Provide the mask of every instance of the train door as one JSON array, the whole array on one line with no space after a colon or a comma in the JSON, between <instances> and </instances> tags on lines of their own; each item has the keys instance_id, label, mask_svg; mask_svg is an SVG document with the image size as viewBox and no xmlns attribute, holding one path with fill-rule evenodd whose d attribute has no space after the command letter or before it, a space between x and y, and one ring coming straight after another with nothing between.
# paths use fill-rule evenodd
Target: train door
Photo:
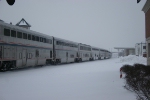
<instances>
[{"instance_id":1,"label":"train door","mask_svg":"<svg viewBox=\"0 0 150 100\"><path fill-rule=\"evenodd\" d=\"M79 57L78 53L77 51L76 55L77 59Z\"/></svg>"},{"instance_id":2,"label":"train door","mask_svg":"<svg viewBox=\"0 0 150 100\"><path fill-rule=\"evenodd\" d=\"M52 58L52 51L50 51L50 58Z\"/></svg>"},{"instance_id":3,"label":"train door","mask_svg":"<svg viewBox=\"0 0 150 100\"><path fill-rule=\"evenodd\" d=\"M82 53L80 51L80 57L82 60Z\"/></svg>"},{"instance_id":4,"label":"train door","mask_svg":"<svg viewBox=\"0 0 150 100\"><path fill-rule=\"evenodd\" d=\"M22 56L22 65L25 66L27 61L27 54L25 53L27 53L25 49L23 49Z\"/></svg>"},{"instance_id":5,"label":"train door","mask_svg":"<svg viewBox=\"0 0 150 100\"><path fill-rule=\"evenodd\" d=\"M36 50L35 54L36 52L35 56L36 60L35 61L35 65L38 65L39 54L39 50Z\"/></svg>"},{"instance_id":6,"label":"train door","mask_svg":"<svg viewBox=\"0 0 150 100\"><path fill-rule=\"evenodd\" d=\"M0 46L0 59L2 59L2 46Z\"/></svg>"},{"instance_id":7,"label":"train door","mask_svg":"<svg viewBox=\"0 0 150 100\"><path fill-rule=\"evenodd\" d=\"M66 52L66 62L68 62L68 52Z\"/></svg>"}]
</instances>

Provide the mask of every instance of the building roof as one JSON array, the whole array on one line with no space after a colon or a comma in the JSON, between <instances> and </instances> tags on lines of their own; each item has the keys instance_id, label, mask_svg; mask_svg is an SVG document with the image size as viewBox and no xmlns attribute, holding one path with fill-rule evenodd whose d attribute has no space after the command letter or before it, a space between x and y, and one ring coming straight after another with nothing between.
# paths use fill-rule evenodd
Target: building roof
<instances>
[{"instance_id":1,"label":"building roof","mask_svg":"<svg viewBox=\"0 0 150 100\"><path fill-rule=\"evenodd\" d=\"M146 13L150 7L150 0L147 0L145 4L142 9L143 12Z\"/></svg>"},{"instance_id":2,"label":"building roof","mask_svg":"<svg viewBox=\"0 0 150 100\"><path fill-rule=\"evenodd\" d=\"M23 25L30 27L32 26L30 24L26 22L24 18L23 18L15 25L18 26L23 26L21 25L25 26ZM22 22L22 23L21 24L21 22Z\"/></svg>"},{"instance_id":3,"label":"building roof","mask_svg":"<svg viewBox=\"0 0 150 100\"><path fill-rule=\"evenodd\" d=\"M114 49L134 49L136 48L130 47L114 47Z\"/></svg>"}]
</instances>

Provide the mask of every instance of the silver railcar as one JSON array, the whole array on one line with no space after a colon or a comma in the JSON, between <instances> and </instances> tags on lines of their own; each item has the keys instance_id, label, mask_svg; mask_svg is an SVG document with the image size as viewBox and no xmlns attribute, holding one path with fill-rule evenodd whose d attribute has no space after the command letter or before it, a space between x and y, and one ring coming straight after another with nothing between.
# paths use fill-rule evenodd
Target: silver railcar
<instances>
[{"instance_id":1,"label":"silver railcar","mask_svg":"<svg viewBox=\"0 0 150 100\"><path fill-rule=\"evenodd\" d=\"M13 25L5 23L1 21L0 22L0 71L5 71L11 69L21 68L33 66L39 66L49 64L68 63L72 62L76 62L93 60L110 58L112 53L104 49L101 49L84 44L71 41L47 35L27 29Z\"/></svg>"},{"instance_id":2,"label":"silver railcar","mask_svg":"<svg viewBox=\"0 0 150 100\"><path fill-rule=\"evenodd\" d=\"M44 65L51 62L53 58L52 53L53 53L52 49L53 49L52 37L41 33L36 32L20 27L13 25L8 24L3 22L0 22L0 70L6 70L16 68L22 68L30 66L33 66Z\"/></svg>"},{"instance_id":3,"label":"silver railcar","mask_svg":"<svg viewBox=\"0 0 150 100\"><path fill-rule=\"evenodd\" d=\"M87 61L92 60L92 49L90 45L86 45L86 44L79 43L78 46L79 44L78 48L79 50L78 51L79 57L79 61Z\"/></svg>"},{"instance_id":4,"label":"silver railcar","mask_svg":"<svg viewBox=\"0 0 150 100\"><path fill-rule=\"evenodd\" d=\"M92 60L96 60L100 59L100 52L99 48L95 47L92 46Z\"/></svg>"},{"instance_id":5,"label":"silver railcar","mask_svg":"<svg viewBox=\"0 0 150 100\"><path fill-rule=\"evenodd\" d=\"M55 47L54 52L56 54L54 59L56 60L56 63L67 63L76 62L78 57L78 43L67 40L62 39L55 37L54 38L54 49Z\"/></svg>"}]
</instances>

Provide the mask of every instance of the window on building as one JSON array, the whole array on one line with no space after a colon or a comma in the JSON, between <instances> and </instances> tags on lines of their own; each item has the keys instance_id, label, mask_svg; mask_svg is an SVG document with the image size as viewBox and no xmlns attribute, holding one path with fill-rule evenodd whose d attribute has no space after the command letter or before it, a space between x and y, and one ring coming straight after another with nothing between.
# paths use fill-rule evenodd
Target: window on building
<instances>
[{"instance_id":1,"label":"window on building","mask_svg":"<svg viewBox=\"0 0 150 100\"><path fill-rule=\"evenodd\" d=\"M4 27L4 35L6 36L10 36L10 30L9 29L5 29Z\"/></svg>"},{"instance_id":2,"label":"window on building","mask_svg":"<svg viewBox=\"0 0 150 100\"><path fill-rule=\"evenodd\" d=\"M23 33L23 39L27 39L27 34L25 33Z\"/></svg>"},{"instance_id":3,"label":"window on building","mask_svg":"<svg viewBox=\"0 0 150 100\"><path fill-rule=\"evenodd\" d=\"M22 33L21 32L17 32L17 38L22 38Z\"/></svg>"},{"instance_id":4,"label":"window on building","mask_svg":"<svg viewBox=\"0 0 150 100\"><path fill-rule=\"evenodd\" d=\"M32 35L28 34L28 40L31 40L31 36Z\"/></svg>"},{"instance_id":5,"label":"window on building","mask_svg":"<svg viewBox=\"0 0 150 100\"><path fill-rule=\"evenodd\" d=\"M16 31L12 30L11 31L11 37L16 37Z\"/></svg>"},{"instance_id":6,"label":"window on building","mask_svg":"<svg viewBox=\"0 0 150 100\"><path fill-rule=\"evenodd\" d=\"M143 49L146 49L146 46L143 46Z\"/></svg>"}]
</instances>

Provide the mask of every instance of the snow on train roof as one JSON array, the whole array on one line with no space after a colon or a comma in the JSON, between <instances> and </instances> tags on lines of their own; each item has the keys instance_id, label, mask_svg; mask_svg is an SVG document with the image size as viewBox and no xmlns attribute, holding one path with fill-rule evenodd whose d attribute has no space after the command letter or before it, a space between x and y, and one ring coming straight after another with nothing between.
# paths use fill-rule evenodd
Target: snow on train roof
<instances>
[{"instance_id":1,"label":"snow on train roof","mask_svg":"<svg viewBox=\"0 0 150 100\"><path fill-rule=\"evenodd\" d=\"M63 41L67 42L70 42L76 44L80 44L77 42L75 42L68 40L56 37L53 37L57 40Z\"/></svg>"},{"instance_id":2,"label":"snow on train roof","mask_svg":"<svg viewBox=\"0 0 150 100\"><path fill-rule=\"evenodd\" d=\"M91 48L91 45L84 44L82 43L78 43L81 45L86 46L90 46Z\"/></svg>"},{"instance_id":3,"label":"snow on train roof","mask_svg":"<svg viewBox=\"0 0 150 100\"><path fill-rule=\"evenodd\" d=\"M0 25L2 25L6 27L12 28L13 30L13 28L17 30L20 30L26 32L31 33L35 35L47 37L53 37L39 32L37 32L32 30L26 29L25 28L14 25L3 22L0 21Z\"/></svg>"}]
</instances>

